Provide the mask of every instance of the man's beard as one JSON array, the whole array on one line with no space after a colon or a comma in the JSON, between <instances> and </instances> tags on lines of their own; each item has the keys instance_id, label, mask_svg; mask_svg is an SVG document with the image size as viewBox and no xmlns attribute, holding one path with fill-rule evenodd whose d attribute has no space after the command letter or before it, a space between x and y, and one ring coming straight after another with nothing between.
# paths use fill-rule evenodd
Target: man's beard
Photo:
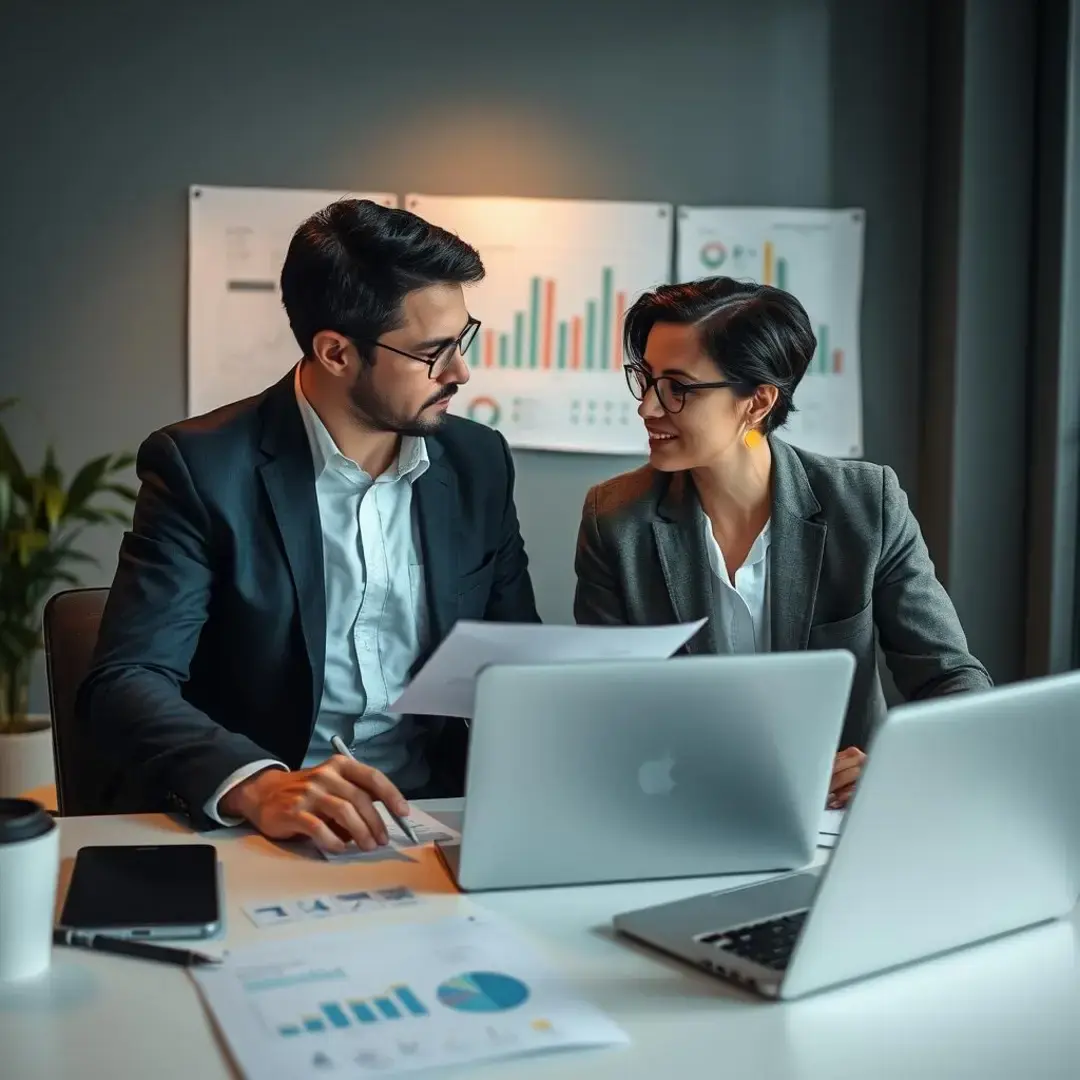
<instances>
[{"instance_id":1,"label":"man's beard","mask_svg":"<svg viewBox=\"0 0 1080 1080\"><path fill-rule=\"evenodd\" d=\"M424 417L425 411L438 402L451 398L458 390L457 384L448 384L442 387L428 399L417 413L409 418L396 414L370 384L370 372L365 370L359 373L349 392L350 400L359 420L373 430L420 437L433 433L441 425L444 415L441 410Z\"/></svg>"}]
</instances>

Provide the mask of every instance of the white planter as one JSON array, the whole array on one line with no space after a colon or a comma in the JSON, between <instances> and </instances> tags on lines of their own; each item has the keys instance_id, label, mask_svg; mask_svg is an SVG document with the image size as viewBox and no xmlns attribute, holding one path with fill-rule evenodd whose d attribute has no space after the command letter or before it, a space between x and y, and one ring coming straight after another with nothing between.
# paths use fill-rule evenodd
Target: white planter
<instances>
[{"instance_id":1,"label":"white planter","mask_svg":"<svg viewBox=\"0 0 1080 1080\"><path fill-rule=\"evenodd\" d=\"M12 734L0 732L0 797L14 797L37 787L55 782L52 748L52 729L49 715L35 715L28 718L37 725L36 729Z\"/></svg>"}]
</instances>

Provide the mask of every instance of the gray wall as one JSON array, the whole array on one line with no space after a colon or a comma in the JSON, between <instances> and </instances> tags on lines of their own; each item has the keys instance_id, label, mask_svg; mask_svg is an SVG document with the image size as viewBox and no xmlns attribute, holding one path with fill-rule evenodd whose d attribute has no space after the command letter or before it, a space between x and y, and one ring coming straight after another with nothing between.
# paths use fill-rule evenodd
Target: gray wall
<instances>
[{"instance_id":1,"label":"gray wall","mask_svg":"<svg viewBox=\"0 0 1080 1080\"><path fill-rule=\"evenodd\" d=\"M1080 202L1080 7L1075 0L1043 0L1039 42L1042 61L1039 102L1034 328L1031 370L1032 408L1028 541L1027 674L1057 672L1080 666L1080 610L1077 567L1080 497Z\"/></svg>"},{"instance_id":2,"label":"gray wall","mask_svg":"<svg viewBox=\"0 0 1080 1080\"><path fill-rule=\"evenodd\" d=\"M1027 580L1029 412L1034 407L1036 424L1048 403L1032 396L1031 291L1037 67L1037 7L1006 0L938 0L929 68L933 103L927 196L926 371L922 473L924 529L974 649L1000 683L1024 675Z\"/></svg>"},{"instance_id":3,"label":"gray wall","mask_svg":"<svg viewBox=\"0 0 1080 1080\"><path fill-rule=\"evenodd\" d=\"M11 433L33 462L49 437L69 468L95 453L136 446L150 430L183 415L187 186L192 183L659 200L690 204L861 205L869 210L863 344L867 458L892 464L911 490L917 477L919 276L925 9L923 3L865 4L861 0L671 1L659 9L640 0L547 5L540 16L514 13L501 3L364 5L335 0L282 4L244 0L182 3L73 2L6 7L0 37L0 98L14 103L0 188L5 214L0 265L1 393L24 401ZM590 484L637 464L633 459L520 452L518 503L544 617L569 621L574 537L583 494ZM98 533L87 544L103 559L99 582L111 578L119 535Z\"/></svg>"}]
</instances>

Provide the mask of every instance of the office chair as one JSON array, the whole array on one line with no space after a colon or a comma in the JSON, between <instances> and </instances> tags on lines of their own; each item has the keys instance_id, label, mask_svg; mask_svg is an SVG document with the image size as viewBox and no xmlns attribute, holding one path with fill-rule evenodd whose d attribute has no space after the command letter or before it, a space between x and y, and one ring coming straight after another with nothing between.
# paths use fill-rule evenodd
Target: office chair
<instances>
[{"instance_id":1,"label":"office chair","mask_svg":"<svg viewBox=\"0 0 1080 1080\"><path fill-rule=\"evenodd\" d=\"M99 785L101 772L80 747L75 708L77 691L88 671L96 644L102 615L109 592L108 588L81 588L62 591L52 596L44 606L43 629L48 688L53 728L53 747L58 811L61 816L89 815L107 812Z\"/></svg>"}]
</instances>

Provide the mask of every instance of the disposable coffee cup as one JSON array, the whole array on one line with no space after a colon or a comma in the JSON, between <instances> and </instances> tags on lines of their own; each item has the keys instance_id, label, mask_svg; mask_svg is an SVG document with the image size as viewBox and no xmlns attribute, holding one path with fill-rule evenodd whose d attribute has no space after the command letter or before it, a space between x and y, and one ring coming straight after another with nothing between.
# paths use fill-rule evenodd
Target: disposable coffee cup
<instances>
[{"instance_id":1,"label":"disposable coffee cup","mask_svg":"<svg viewBox=\"0 0 1080 1080\"><path fill-rule=\"evenodd\" d=\"M0 802L0 983L32 978L46 972L51 962L53 919L59 871L59 831L53 818L38 804L30 800L2 798Z\"/></svg>"}]
</instances>

